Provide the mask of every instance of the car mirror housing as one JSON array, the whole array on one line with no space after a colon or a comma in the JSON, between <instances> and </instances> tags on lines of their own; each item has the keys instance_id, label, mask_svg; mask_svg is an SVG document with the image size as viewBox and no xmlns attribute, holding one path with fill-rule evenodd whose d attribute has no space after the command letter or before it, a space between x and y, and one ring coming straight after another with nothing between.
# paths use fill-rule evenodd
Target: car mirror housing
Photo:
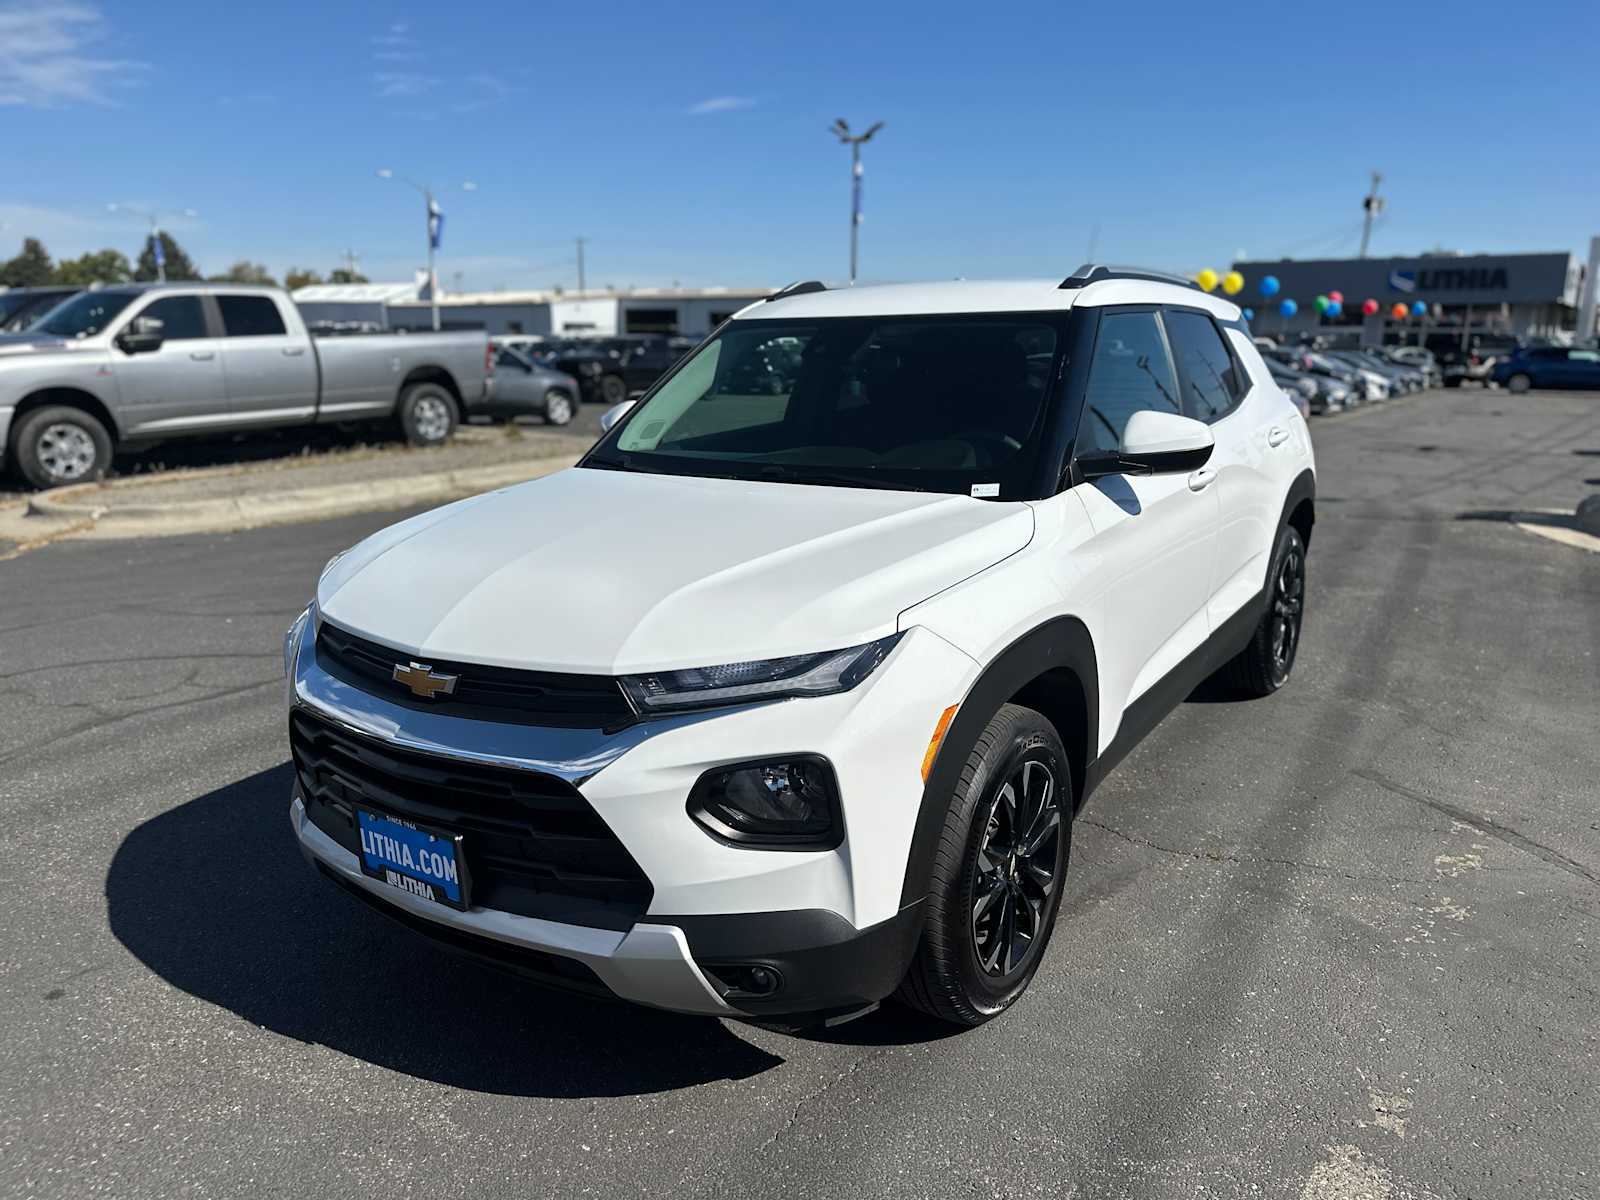
<instances>
[{"instance_id":1,"label":"car mirror housing","mask_svg":"<svg viewBox=\"0 0 1600 1200\"><path fill-rule=\"evenodd\" d=\"M1175 413L1140 410L1131 416L1125 426L1118 450L1079 455L1077 462L1079 470L1085 480L1116 474L1146 475L1195 470L1205 465L1215 448L1211 428L1198 420Z\"/></svg>"},{"instance_id":2,"label":"car mirror housing","mask_svg":"<svg viewBox=\"0 0 1600 1200\"><path fill-rule=\"evenodd\" d=\"M626 400L607 410L600 418L601 433L608 432L629 412L637 401L631 400Z\"/></svg>"},{"instance_id":3,"label":"car mirror housing","mask_svg":"<svg viewBox=\"0 0 1600 1200\"><path fill-rule=\"evenodd\" d=\"M116 338L117 345L128 355L156 351L164 342L164 323L159 319L151 317L135 317Z\"/></svg>"}]
</instances>

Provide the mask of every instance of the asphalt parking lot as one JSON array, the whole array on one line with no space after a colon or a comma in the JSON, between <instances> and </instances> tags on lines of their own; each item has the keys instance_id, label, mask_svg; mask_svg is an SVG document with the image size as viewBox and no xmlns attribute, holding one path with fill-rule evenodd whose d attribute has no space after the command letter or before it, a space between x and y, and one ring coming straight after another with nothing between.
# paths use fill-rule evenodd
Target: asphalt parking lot
<instances>
[{"instance_id":1,"label":"asphalt parking lot","mask_svg":"<svg viewBox=\"0 0 1600 1200\"><path fill-rule=\"evenodd\" d=\"M1572 505L1600 487L1600 400L1591 394L1426 393L1313 424L1321 476L1304 647L1290 688L1248 705L1193 696L1118 769L1079 818L1062 923L1032 992L1001 1021L955 1037L894 1010L809 1038L567 999L456 961L340 895L303 864L289 832L279 639L325 560L395 514L227 535L53 545L0 564L0 996L0 1194L47 1197L294 1196L1284 1196L1315 1200L1421 1197L1581 1197L1600 1191L1600 556L1523 532L1505 514Z\"/></svg>"}]
</instances>

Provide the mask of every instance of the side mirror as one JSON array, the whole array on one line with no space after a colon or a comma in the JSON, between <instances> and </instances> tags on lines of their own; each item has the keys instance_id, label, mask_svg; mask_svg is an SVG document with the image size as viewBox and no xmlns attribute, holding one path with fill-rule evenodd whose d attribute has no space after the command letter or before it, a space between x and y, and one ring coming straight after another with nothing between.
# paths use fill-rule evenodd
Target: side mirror
<instances>
[{"instance_id":1,"label":"side mirror","mask_svg":"<svg viewBox=\"0 0 1600 1200\"><path fill-rule=\"evenodd\" d=\"M1193 471L1205 465L1214 451L1214 440L1210 427L1200 421L1174 413L1140 410L1132 415L1125 426L1118 451L1081 455L1076 462L1085 480L1116 474L1148 475L1160 473Z\"/></svg>"},{"instance_id":2,"label":"side mirror","mask_svg":"<svg viewBox=\"0 0 1600 1200\"><path fill-rule=\"evenodd\" d=\"M633 400L626 400L607 410L600 418L601 433L609 432L631 409L637 402Z\"/></svg>"},{"instance_id":3,"label":"side mirror","mask_svg":"<svg viewBox=\"0 0 1600 1200\"><path fill-rule=\"evenodd\" d=\"M133 319L117 336L116 343L126 354L133 354L155 351L160 348L164 341L164 322L157 318L140 316Z\"/></svg>"}]
</instances>

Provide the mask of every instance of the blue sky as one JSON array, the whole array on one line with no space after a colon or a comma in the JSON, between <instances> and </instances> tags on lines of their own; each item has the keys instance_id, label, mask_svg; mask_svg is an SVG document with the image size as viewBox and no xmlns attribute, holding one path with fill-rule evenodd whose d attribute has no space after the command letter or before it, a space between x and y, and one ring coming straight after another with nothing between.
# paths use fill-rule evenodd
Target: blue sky
<instances>
[{"instance_id":1,"label":"blue sky","mask_svg":"<svg viewBox=\"0 0 1600 1200\"><path fill-rule=\"evenodd\" d=\"M440 274L470 287L573 285L572 237L587 236L590 285L755 284L846 273L849 154L825 130L834 117L888 124L868 148L861 271L864 280L1064 274L1087 254L1190 271L1236 255L1316 257L1355 252L1368 170L1383 169L1390 210L1374 236L1373 252L1584 249L1600 227L1592 65L1600 12L1592 2L1550 6L1365 4L792 3L592 5L438 3L353 6L286 0L263 5L0 0L0 107L7 169L0 176L0 249L33 232L60 258L111 244L132 253L142 236L139 221L105 211L111 201L199 213L167 224L205 271L241 258L330 269L348 246L373 278L404 278L423 260L422 202L404 186L373 175L382 166L435 183L449 218Z\"/></svg>"}]
</instances>

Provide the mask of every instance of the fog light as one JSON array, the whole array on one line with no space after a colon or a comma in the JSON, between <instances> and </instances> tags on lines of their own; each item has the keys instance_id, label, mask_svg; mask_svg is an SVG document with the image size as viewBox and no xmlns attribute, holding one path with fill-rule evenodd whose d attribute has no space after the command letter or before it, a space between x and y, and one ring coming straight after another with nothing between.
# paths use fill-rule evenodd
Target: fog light
<instances>
[{"instance_id":1,"label":"fog light","mask_svg":"<svg viewBox=\"0 0 1600 1200\"><path fill-rule=\"evenodd\" d=\"M818 755L797 755L719 768L704 774L690 791L688 814L716 838L742 847L799 850L833 849L842 841L842 824L838 816L837 784L830 764Z\"/></svg>"}]
</instances>

